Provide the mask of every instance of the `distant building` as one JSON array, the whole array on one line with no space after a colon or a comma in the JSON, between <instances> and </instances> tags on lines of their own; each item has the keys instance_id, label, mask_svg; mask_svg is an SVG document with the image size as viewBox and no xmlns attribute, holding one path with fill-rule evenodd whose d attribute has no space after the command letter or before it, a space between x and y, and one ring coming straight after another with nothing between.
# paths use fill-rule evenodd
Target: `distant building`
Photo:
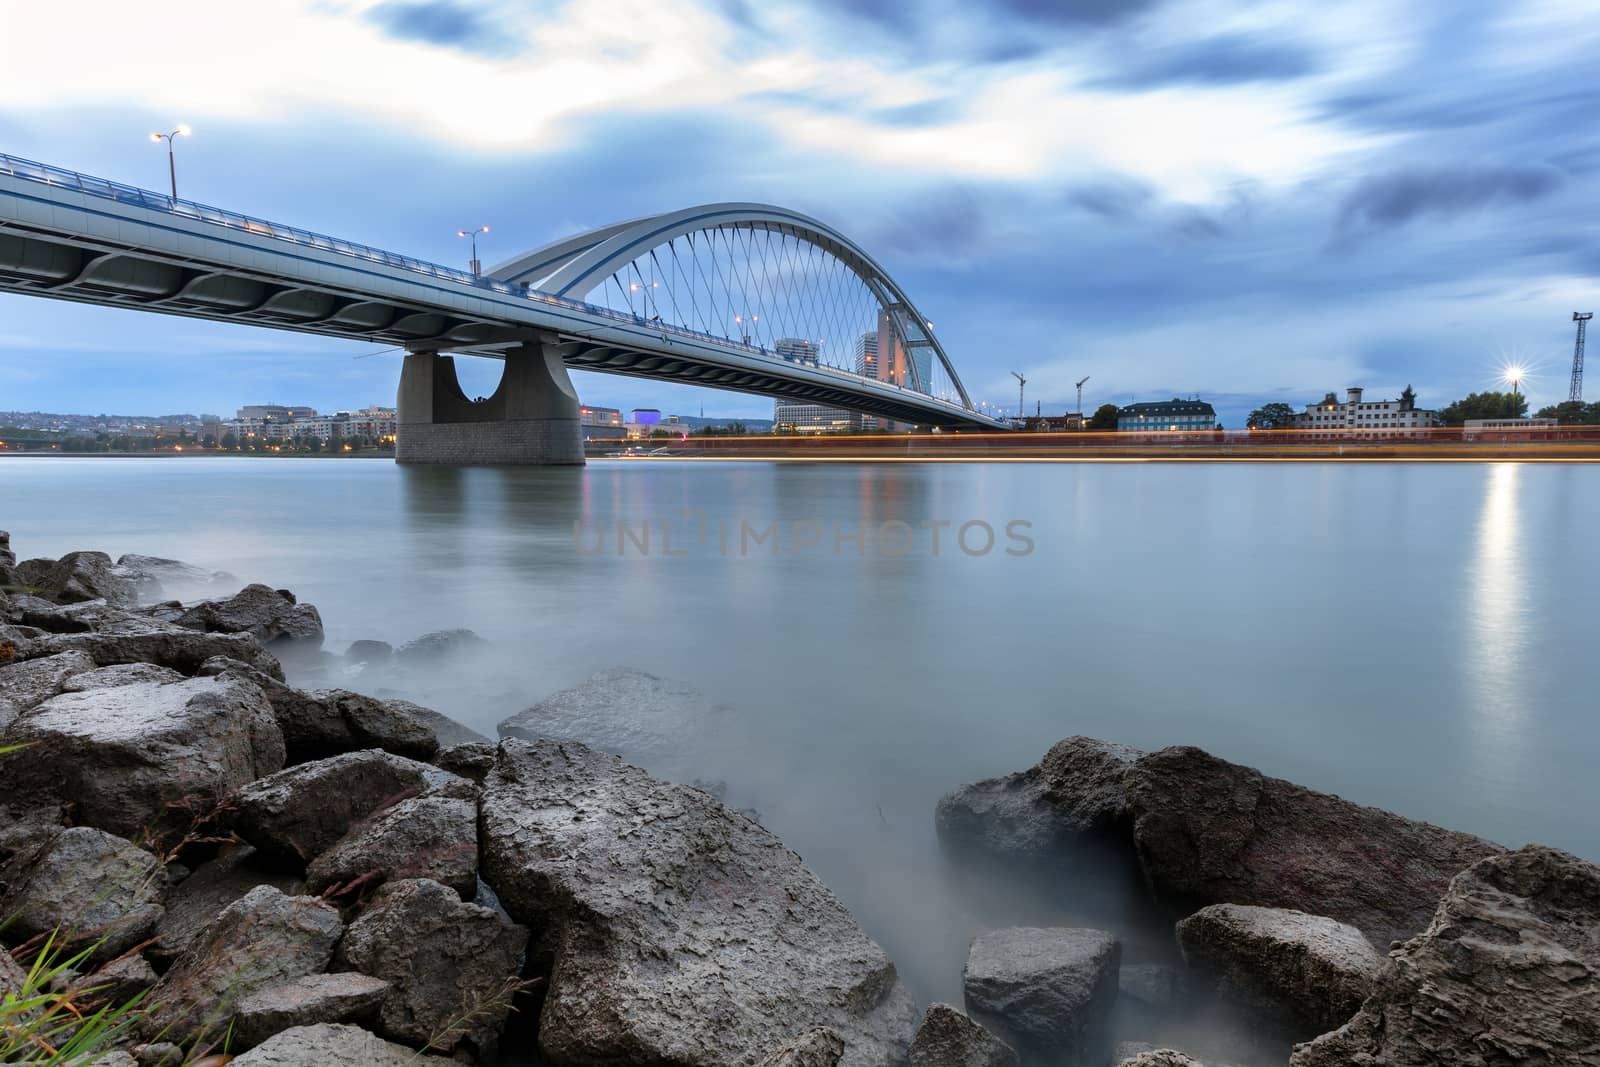
<instances>
[{"instance_id":1,"label":"distant building","mask_svg":"<svg viewBox=\"0 0 1600 1067\"><path fill-rule=\"evenodd\" d=\"M1556 431L1560 424L1557 418L1521 418L1493 419L1467 419L1463 425L1462 436L1464 440L1485 440L1503 442L1523 442L1533 440L1552 440L1557 438Z\"/></svg>"},{"instance_id":2,"label":"distant building","mask_svg":"<svg viewBox=\"0 0 1600 1067\"><path fill-rule=\"evenodd\" d=\"M867 331L858 336L855 342L853 370L856 374L871 378L877 378L878 335L876 331Z\"/></svg>"},{"instance_id":3,"label":"distant building","mask_svg":"<svg viewBox=\"0 0 1600 1067\"><path fill-rule=\"evenodd\" d=\"M595 439L618 438L626 436L621 409L583 405L579 410L581 431L585 440Z\"/></svg>"},{"instance_id":4,"label":"distant building","mask_svg":"<svg viewBox=\"0 0 1600 1067\"><path fill-rule=\"evenodd\" d=\"M819 343L807 339L787 337L775 340L774 349L777 355L789 361L811 366L817 366L819 362L820 348Z\"/></svg>"},{"instance_id":5,"label":"distant building","mask_svg":"<svg viewBox=\"0 0 1600 1067\"><path fill-rule=\"evenodd\" d=\"M630 422L643 425L653 425L662 421L662 416L659 409L643 408L634 408L631 413Z\"/></svg>"},{"instance_id":6,"label":"distant building","mask_svg":"<svg viewBox=\"0 0 1600 1067\"><path fill-rule=\"evenodd\" d=\"M861 417L856 413L843 409L823 405L781 400L775 401L773 433L793 432L802 433L859 432L861 428Z\"/></svg>"},{"instance_id":7,"label":"distant building","mask_svg":"<svg viewBox=\"0 0 1600 1067\"><path fill-rule=\"evenodd\" d=\"M315 408L308 406L298 406L266 404L264 405L248 405L237 409L236 418L240 420L262 420L287 421L299 417L315 417L318 413Z\"/></svg>"},{"instance_id":8,"label":"distant building","mask_svg":"<svg viewBox=\"0 0 1600 1067\"><path fill-rule=\"evenodd\" d=\"M1170 401L1135 403L1121 408L1118 415L1118 430L1144 432L1169 431L1192 431L1213 430L1216 425L1216 413L1211 404L1197 399L1187 400L1175 398Z\"/></svg>"},{"instance_id":9,"label":"distant building","mask_svg":"<svg viewBox=\"0 0 1600 1067\"><path fill-rule=\"evenodd\" d=\"M1316 430L1355 429L1424 429L1441 424L1438 411L1416 408L1414 390L1409 385L1397 400L1364 401L1362 387L1348 387L1345 402L1339 403L1334 392L1328 392L1320 403L1308 405L1305 411L1295 417L1293 428Z\"/></svg>"},{"instance_id":10,"label":"distant building","mask_svg":"<svg viewBox=\"0 0 1600 1067\"><path fill-rule=\"evenodd\" d=\"M1039 415L1027 417L1022 420L1022 428L1029 432L1062 432L1082 429L1083 418L1080 412L1069 412L1059 416L1045 416Z\"/></svg>"}]
</instances>

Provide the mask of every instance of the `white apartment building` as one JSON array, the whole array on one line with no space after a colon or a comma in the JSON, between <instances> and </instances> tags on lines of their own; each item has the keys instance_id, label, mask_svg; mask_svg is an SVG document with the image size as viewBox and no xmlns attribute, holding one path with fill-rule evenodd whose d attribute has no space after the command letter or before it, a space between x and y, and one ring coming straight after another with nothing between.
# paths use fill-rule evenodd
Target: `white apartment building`
<instances>
[{"instance_id":1,"label":"white apartment building","mask_svg":"<svg viewBox=\"0 0 1600 1067\"><path fill-rule=\"evenodd\" d=\"M1335 393L1329 392L1320 403L1308 405L1305 412L1295 417L1294 428L1316 430L1373 430L1406 429L1421 430L1440 424L1438 411L1415 408L1415 391L1408 385L1399 398L1394 400L1365 401L1362 387L1348 387L1345 403L1338 403Z\"/></svg>"}]
</instances>

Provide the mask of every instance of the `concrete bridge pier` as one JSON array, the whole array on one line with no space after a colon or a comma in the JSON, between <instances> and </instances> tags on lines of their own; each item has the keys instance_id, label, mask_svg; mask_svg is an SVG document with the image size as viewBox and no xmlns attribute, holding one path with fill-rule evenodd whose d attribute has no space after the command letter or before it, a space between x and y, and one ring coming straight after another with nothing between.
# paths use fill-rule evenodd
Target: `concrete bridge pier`
<instances>
[{"instance_id":1,"label":"concrete bridge pier","mask_svg":"<svg viewBox=\"0 0 1600 1067\"><path fill-rule=\"evenodd\" d=\"M477 402L466 397L459 384L453 358L433 351L412 351L405 359L398 392L396 462L408 464L473 465L569 465L585 463L577 394L553 343L535 340L506 351L502 380L493 395Z\"/></svg>"}]
</instances>

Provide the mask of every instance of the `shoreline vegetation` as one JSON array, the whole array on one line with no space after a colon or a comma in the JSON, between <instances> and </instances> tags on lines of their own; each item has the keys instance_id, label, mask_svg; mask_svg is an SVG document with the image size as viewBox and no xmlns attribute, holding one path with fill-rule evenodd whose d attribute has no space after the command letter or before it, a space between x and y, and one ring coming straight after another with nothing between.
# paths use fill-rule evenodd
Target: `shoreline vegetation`
<instances>
[{"instance_id":1,"label":"shoreline vegetation","mask_svg":"<svg viewBox=\"0 0 1600 1067\"><path fill-rule=\"evenodd\" d=\"M396 648L373 640L326 652L319 610L288 592L166 559L86 551L19 562L0 531L0 1048L0 1061L126 1067L303 1067L434 1063L675 1064L691 1067L1322 1067L1525 1062L1576 1067L1600 1062L1600 866L1544 845L1512 848L1298 786L1187 746L1147 752L1080 736L1059 741L1032 769L952 788L931 814L953 881L976 872L1077 893L1098 884L1169 945L1159 958L1114 928L997 926L976 933L962 975L963 1005L918 1005L886 954L827 887L751 812L729 808L716 784L668 782L606 750L606 711L666 692L691 705L686 687L631 670L608 671L504 721L497 741L409 701L290 683L340 662L433 673L485 643L467 630L433 633ZM1208 1037L1192 1023L1221 1015L1247 1024Z\"/></svg>"}]
</instances>

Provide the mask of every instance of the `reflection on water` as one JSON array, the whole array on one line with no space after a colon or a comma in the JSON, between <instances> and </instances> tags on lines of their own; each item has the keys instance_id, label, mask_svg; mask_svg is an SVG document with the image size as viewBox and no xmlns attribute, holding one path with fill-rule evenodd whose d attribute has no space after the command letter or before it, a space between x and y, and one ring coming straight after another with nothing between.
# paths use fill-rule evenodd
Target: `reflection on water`
<instances>
[{"instance_id":1,"label":"reflection on water","mask_svg":"<svg viewBox=\"0 0 1600 1067\"><path fill-rule=\"evenodd\" d=\"M922 996L956 999L965 943L979 925L1039 911L1072 919L1085 902L1062 886L1054 899L960 892L941 865L931 827L935 799L958 783L1031 765L1055 740L1076 732L1148 748L1189 742L1293 780L1515 844L1535 838L1600 858L1600 783L1591 772L1600 737L1587 677L1600 575L1587 550L1600 523L1600 468L1579 465L1307 464L852 464L599 462L582 469L448 470L349 460L26 460L0 459L0 519L24 557L87 548L176 556L290 589L321 608L334 651L358 637L402 642L428 630L469 626L493 642L498 655L467 673L422 678L413 693L489 733L501 718L607 667L630 666L689 683L737 713L711 737L687 738L673 772L726 781L734 804L753 807L853 908ZM898 557L843 550L723 555L688 538L691 511L710 524L822 522L853 531L887 522L1030 521L1037 549L1024 558L919 549ZM572 524L670 523L685 556L577 552ZM1154 955L1165 930L1128 936Z\"/></svg>"}]
</instances>

